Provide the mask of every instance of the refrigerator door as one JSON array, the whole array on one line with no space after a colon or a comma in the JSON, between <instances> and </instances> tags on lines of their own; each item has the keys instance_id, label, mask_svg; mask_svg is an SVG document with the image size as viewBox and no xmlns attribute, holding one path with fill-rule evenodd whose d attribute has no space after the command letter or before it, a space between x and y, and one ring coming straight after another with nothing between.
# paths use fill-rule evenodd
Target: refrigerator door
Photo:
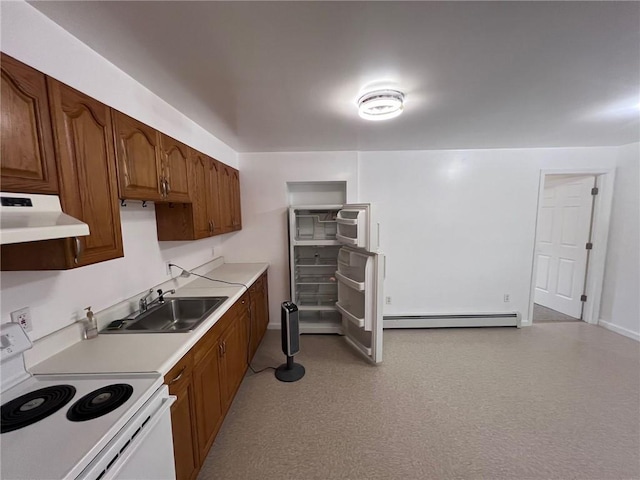
<instances>
[{"instance_id":1,"label":"refrigerator door","mask_svg":"<svg viewBox=\"0 0 640 480\"><path fill-rule=\"evenodd\" d=\"M346 341L360 353L367 357L372 363L380 363L382 359L382 351L383 325L382 308L384 268L384 256L380 254L373 254L346 247L342 247L338 255L338 270L335 275L338 286L338 301L335 306L342 316L342 328Z\"/></svg>"},{"instance_id":2,"label":"refrigerator door","mask_svg":"<svg viewBox=\"0 0 640 480\"><path fill-rule=\"evenodd\" d=\"M372 252L377 252L379 244L379 224L374 222L373 215L373 209L371 204L349 204L343 206L336 216L337 228L336 237L337 241L344 245Z\"/></svg>"}]
</instances>

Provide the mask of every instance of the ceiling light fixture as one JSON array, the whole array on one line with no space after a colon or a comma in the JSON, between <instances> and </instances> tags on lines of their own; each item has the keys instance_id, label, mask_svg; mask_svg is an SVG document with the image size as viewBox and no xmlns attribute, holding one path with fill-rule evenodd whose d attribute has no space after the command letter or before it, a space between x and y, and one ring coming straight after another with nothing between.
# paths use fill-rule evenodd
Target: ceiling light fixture
<instances>
[{"instance_id":1,"label":"ceiling light fixture","mask_svg":"<svg viewBox=\"0 0 640 480\"><path fill-rule=\"evenodd\" d=\"M397 117L403 112L404 93L394 90L378 90L367 93L361 97L358 101L359 116L364 119L376 121L389 119Z\"/></svg>"}]
</instances>

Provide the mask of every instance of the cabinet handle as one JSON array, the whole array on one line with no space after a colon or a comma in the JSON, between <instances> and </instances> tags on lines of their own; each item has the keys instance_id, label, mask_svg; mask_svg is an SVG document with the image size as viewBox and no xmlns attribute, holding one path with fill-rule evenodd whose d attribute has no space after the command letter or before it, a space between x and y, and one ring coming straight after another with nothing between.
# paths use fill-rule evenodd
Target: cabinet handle
<instances>
[{"instance_id":1,"label":"cabinet handle","mask_svg":"<svg viewBox=\"0 0 640 480\"><path fill-rule=\"evenodd\" d=\"M213 223L210 219L209 224L209 231L212 235L213 231Z\"/></svg>"},{"instance_id":2,"label":"cabinet handle","mask_svg":"<svg viewBox=\"0 0 640 480\"><path fill-rule=\"evenodd\" d=\"M183 375L186 369L186 366L184 366L180 371L178 375L167 384L170 385L171 385L175 383L180 380L180 379Z\"/></svg>"},{"instance_id":3,"label":"cabinet handle","mask_svg":"<svg viewBox=\"0 0 640 480\"><path fill-rule=\"evenodd\" d=\"M165 189L167 197L169 195L171 191L170 184L169 180L165 177Z\"/></svg>"},{"instance_id":4,"label":"cabinet handle","mask_svg":"<svg viewBox=\"0 0 640 480\"><path fill-rule=\"evenodd\" d=\"M74 260L74 264L78 264L79 262L79 258L82 253L82 243L78 236L74 237L74 247L75 253Z\"/></svg>"},{"instance_id":5,"label":"cabinet handle","mask_svg":"<svg viewBox=\"0 0 640 480\"><path fill-rule=\"evenodd\" d=\"M167 187L167 182L166 178L162 177L161 176L160 180L162 188L162 194L163 198L166 198L168 194Z\"/></svg>"},{"instance_id":6,"label":"cabinet handle","mask_svg":"<svg viewBox=\"0 0 640 480\"><path fill-rule=\"evenodd\" d=\"M221 358L224 354L223 349L223 345L221 342L218 346L219 351L219 355Z\"/></svg>"}]
</instances>

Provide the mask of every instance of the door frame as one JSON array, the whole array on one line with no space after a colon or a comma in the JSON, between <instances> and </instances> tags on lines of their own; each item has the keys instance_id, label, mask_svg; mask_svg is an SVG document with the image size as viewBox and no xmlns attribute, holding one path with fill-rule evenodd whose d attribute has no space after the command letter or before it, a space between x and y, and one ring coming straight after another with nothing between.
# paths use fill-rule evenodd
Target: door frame
<instances>
[{"instance_id":1,"label":"door frame","mask_svg":"<svg viewBox=\"0 0 640 480\"><path fill-rule=\"evenodd\" d=\"M597 325L599 320L600 305L603 287L611 211L612 206L615 175L615 168L610 168L570 169L540 169L540 175L537 210L534 234L532 269L531 276L528 313L528 323L533 325L533 312L535 296L535 286L538 262L536 252L536 248L538 240L538 227L543 201L546 175L595 175L598 192L594 199L592 217L591 241L594 248L590 251L586 276L586 284L585 293L587 297L583 310L582 320L587 323Z\"/></svg>"}]
</instances>

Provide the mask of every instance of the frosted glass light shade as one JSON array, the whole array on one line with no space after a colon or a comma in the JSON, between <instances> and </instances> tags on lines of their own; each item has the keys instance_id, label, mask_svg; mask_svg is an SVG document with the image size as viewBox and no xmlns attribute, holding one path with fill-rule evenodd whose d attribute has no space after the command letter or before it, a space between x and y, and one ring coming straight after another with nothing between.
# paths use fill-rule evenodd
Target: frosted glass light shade
<instances>
[{"instance_id":1,"label":"frosted glass light shade","mask_svg":"<svg viewBox=\"0 0 640 480\"><path fill-rule=\"evenodd\" d=\"M403 111L404 93L393 90L378 90L363 95L358 101L359 116L364 119L375 121L391 119L399 116Z\"/></svg>"}]
</instances>

